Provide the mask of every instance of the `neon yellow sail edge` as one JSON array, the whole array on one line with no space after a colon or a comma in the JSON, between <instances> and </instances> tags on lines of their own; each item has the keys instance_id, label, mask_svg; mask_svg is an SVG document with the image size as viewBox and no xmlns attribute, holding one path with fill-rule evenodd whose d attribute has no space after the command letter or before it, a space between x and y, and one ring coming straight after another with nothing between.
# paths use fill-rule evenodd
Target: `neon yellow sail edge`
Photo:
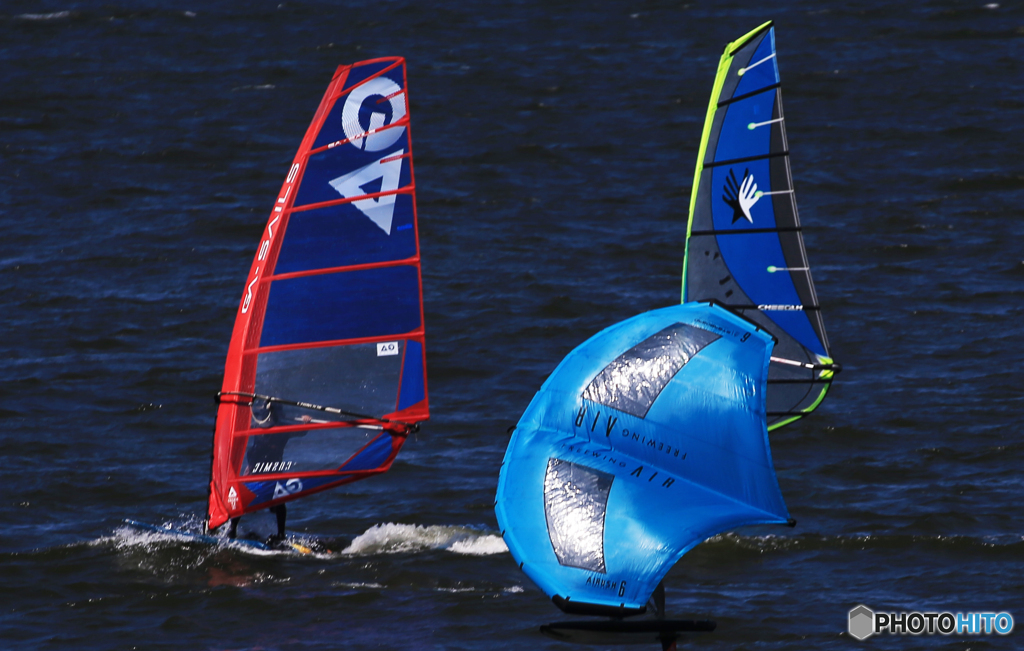
<instances>
[{"instance_id":1,"label":"neon yellow sail edge","mask_svg":"<svg viewBox=\"0 0 1024 651\"><path fill-rule=\"evenodd\" d=\"M694 211L709 138L719 98L735 52L758 34L772 25L774 21L768 21L734 41L728 44L720 60L716 77L710 99L697 159L689 207L682 277L681 302L686 302L686 272L688 264L689 250L689 244L692 228Z\"/></svg>"},{"instance_id":2,"label":"neon yellow sail edge","mask_svg":"<svg viewBox=\"0 0 1024 651\"><path fill-rule=\"evenodd\" d=\"M823 387L817 399L800 414L784 420L772 424L767 427L769 432L789 424L797 420L814 411L824 399L832 383L827 383ZM834 362L833 358L817 355L818 363L824 365L832 365ZM822 379L832 379L834 375L834 371L830 369L821 370L819 377Z\"/></svg>"}]
</instances>

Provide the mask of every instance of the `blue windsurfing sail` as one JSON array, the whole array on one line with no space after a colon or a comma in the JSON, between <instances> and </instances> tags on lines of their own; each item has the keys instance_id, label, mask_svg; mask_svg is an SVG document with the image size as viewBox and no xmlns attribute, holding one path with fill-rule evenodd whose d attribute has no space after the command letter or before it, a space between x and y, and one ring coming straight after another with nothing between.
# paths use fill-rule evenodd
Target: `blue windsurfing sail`
<instances>
[{"instance_id":1,"label":"blue windsurfing sail","mask_svg":"<svg viewBox=\"0 0 1024 651\"><path fill-rule=\"evenodd\" d=\"M722 55L702 136L690 205L682 288L682 301L716 300L737 311L773 334L778 340L770 370L767 414L770 431L807 415L819 405L828 390L838 366L833 362L802 236L793 185L772 22L768 22L728 45Z\"/></svg>"},{"instance_id":2,"label":"blue windsurfing sail","mask_svg":"<svg viewBox=\"0 0 1024 651\"><path fill-rule=\"evenodd\" d=\"M773 337L749 321L713 303L690 303L641 314L600 332L571 352L547 379L519 421L506 452L498 483L496 514L504 539L521 569L567 613L625 615L642 613L650 595L664 575L691 548L712 535L743 525L789 522L789 517L773 468L766 429L765 394Z\"/></svg>"}]
</instances>

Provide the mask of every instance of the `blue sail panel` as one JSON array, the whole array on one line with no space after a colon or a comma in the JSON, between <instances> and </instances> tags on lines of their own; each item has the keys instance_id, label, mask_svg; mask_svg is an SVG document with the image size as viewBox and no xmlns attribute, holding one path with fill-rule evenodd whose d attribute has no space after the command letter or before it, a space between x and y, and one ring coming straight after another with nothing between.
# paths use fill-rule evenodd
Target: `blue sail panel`
<instances>
[{"instance_id":1,"label":"blue sail panel","mask_svg":"<svg viewBox=\"0 0 1024 651\"><path fill-rule=\"evenodd\" d=\"M776 93L769 90L731 104L725 108L725 118L717 148L714 153L715 162L767 156L770 152L772 129L772 122L775 105Z\"/></svg>"},{"instance_id":2,"label":"blue sail panel","mask_svg":"<svg viewBox=\"0 0 1024 651\"><path fill-rule=\"evenodd\" d=\"M381 213L389 200L386 196L360 198L365 196L408 190L411 183L411 166L406 155L409 150L406 144L408 130L402 127L402 138L382 151L363 152L348 144L311 155L296 198L296 208L314 204L351 200L365 212L372 214L373 210ZM381 226L382 230L389 232L388 228Z\"/></svg>"},{"instance_id":3,"label":"blue sail panel","mask_svg":"<svg viewBox=\"0 0 1024 651\"><path fill-rule=\"evenodd\" d=\"M737 72L738 82L730 97L741 97L775 85L781 82L776 59L774 29L769 29L759 41L748 61Z\"/></svg>"},{"instance_id":4,"label":"blue sail panel","mask_svg":"<svg viewBox=\"0 0 1024 651\"><path fill-rule=\"evenodd\" d=\"M506 543L525 571L553 600L601 608L640 610L661 578L690 548L710 536L744 524L785 523L789 518L772 466L765 422L765 389L773 339L751 323L715 305L686 304L642 314L602 331L570 353L548 378L523 415L510 441L499 479L496 512Z\"/></svg>"},{"instance_id":5,"label":"blue sail panel","mask_svg":"<svg viewBox=\"0 0 1024 651\"><path fill-rule=\"evenodd\" d=\"M240 475L251 478L272 474L316 472L336 470L372 442L380 433L366 428L345 427L268 433L249 437Z\"/></svg>"},{"instance_id":6,"label":"blue sail panel","mask_svg":"<svg viewBox=\"0 0 1024 651\"><path fill-rule=\"evenodd\" d=\"M389 71L389 77L399 85L404 87L402 73L403 64L399 64L396 70L396 62L392 59L383 59L383 60L364 62L361 65L355 66L350 70L344 84L344 91L348 91L368 79L386 71Z\"/></svg>"},{"instance_id":7,"label":"blue sail panel","mask_svg":"<svg viewBox=\"0 0 1024 651\"><path fill-rule=\"evenodd\" d=\"M401 386L398 407L399 411L409 408L425 399L424 355L423 347L418 341L410 341L404 357Z\"/></svg>"},{"instance_id":8,"label":"blue sail panel","mask_svg":"<svg viewBox=\"0 0 1024 651\"><path fill-rule=\"evenodd\" d=\"M735 287L740 288L751 306L773 305L779 308L763 310L766 317L810 351L823 356L827 353L808 312L804 311L805 299L798 291L793 274L774 271L806 266L803 258L793 259L784 249L784 242L773 229L781 227L776 216L776 206L771 194L763 194L745 210L724 200L712 202L713 229L721 235L717 239L717 249L729 269L718 278L718 286L726 292ZM748 178L759 181L749 186L757 192L772 193L773 189L768 159L712 168L709 175L713 187L722 188L722 197L730 197L730 188L740 187L740 179ZM739 302L731 296L723 296L734 304ZM788 199L787 187L779 190Z\"/></svg>"},{"instance_id":9,"label":"blue sail panel","mask_svg":"<svg viewBox=\"0 0 1024 651\"><path fill-rule=\"evenodd\" d=\"M382 466L391 456L393 452L392 437L383 435L373 441L342 467L343 471L371 470Z\"/></svg>"},{"instance_id":10,"label":"blue sail panel","mask_svg":"<svg viewBox=\"0 0 1024 651\"><path fill-rule=\"evenodd\" d=\"M291 214L278 259L275 272L282 274L317 269L350 266L411 258L417 254L417 248L412 195L402 193L394 197L392 217L388 231L369 218L360 207L349 203L311 210Z\"/></svg>"},{"instance_id":11,"label":"blue sail panel","mask_svg":"<svg viewBox=\"0 0 1024 651\"><path fill-rule=\"evenodd\" d=\"M387 337L408 333L421 328L418 269L411 264L281 279L272 282L260 343L261 347L372 337Z\"/></svg>"},{"instance_id":12,"label":"blue sail panel","mask_svg":"<svg viewBox=\"0 0 1024 651\"><path fill-rule=\"evenodd\" d=\"M296 396L309 403L330 406L354 413L382 415L393 412L402 376L402 357L409 342L403 339L382 343L369 343L306 347L258 353L254 392L261 395L283 397ZM274 403L261 413L252 413L250 428L268 428L278 425L295 425L303 423L303 418L324 419L324 413L282 403ZM337 467L336 444L330 453L324 447L324 457L332 459L328 466ZM357 439L357 449L367 442L362 439ZM287 456L298 442L291 441ZM348 458L354 450L350 450L340 461ZM422 359L418 341L415 345Z\"/></svg>"}]
</instances>

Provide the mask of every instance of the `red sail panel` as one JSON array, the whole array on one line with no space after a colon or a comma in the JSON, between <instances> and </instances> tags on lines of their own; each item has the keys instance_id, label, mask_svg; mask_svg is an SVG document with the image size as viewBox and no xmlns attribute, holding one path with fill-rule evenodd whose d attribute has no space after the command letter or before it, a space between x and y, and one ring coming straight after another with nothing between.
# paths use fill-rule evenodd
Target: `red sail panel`
<instances>
[{"instance_id":1,"label":"red sail panel","mask_svg":"<svg viewBox=\"0 0 1024 651\"><path fill-rule=\"evenodd\" d=\"M207 526L213 530L228 519L388 470L412 426L429 418L420 263L405 61L387 57L339 67L318 108L274 204L243 291L228 352L216 424Z\"/></svg>"}]
</instances>

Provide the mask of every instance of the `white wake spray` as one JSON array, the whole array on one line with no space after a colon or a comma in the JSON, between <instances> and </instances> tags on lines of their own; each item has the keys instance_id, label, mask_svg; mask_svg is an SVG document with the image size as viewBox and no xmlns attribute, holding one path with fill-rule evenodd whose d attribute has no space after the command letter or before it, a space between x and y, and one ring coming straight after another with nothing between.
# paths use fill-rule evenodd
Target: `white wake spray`
<instances>
[{"instance_id":1,"label":"white wake spray","mask_svg":"<svg viewBox=\"0 0 1024 651\"><path fill-rule=\"evenodd\" d=\"M389 523L375 525L357 537L340 553L348 555L364 555L404 553L436 549L442 549L458 554L479 556L505 553L509 550L500 536L466 526L433 525L429 526Z\"/></svg>"}]
</instances>

